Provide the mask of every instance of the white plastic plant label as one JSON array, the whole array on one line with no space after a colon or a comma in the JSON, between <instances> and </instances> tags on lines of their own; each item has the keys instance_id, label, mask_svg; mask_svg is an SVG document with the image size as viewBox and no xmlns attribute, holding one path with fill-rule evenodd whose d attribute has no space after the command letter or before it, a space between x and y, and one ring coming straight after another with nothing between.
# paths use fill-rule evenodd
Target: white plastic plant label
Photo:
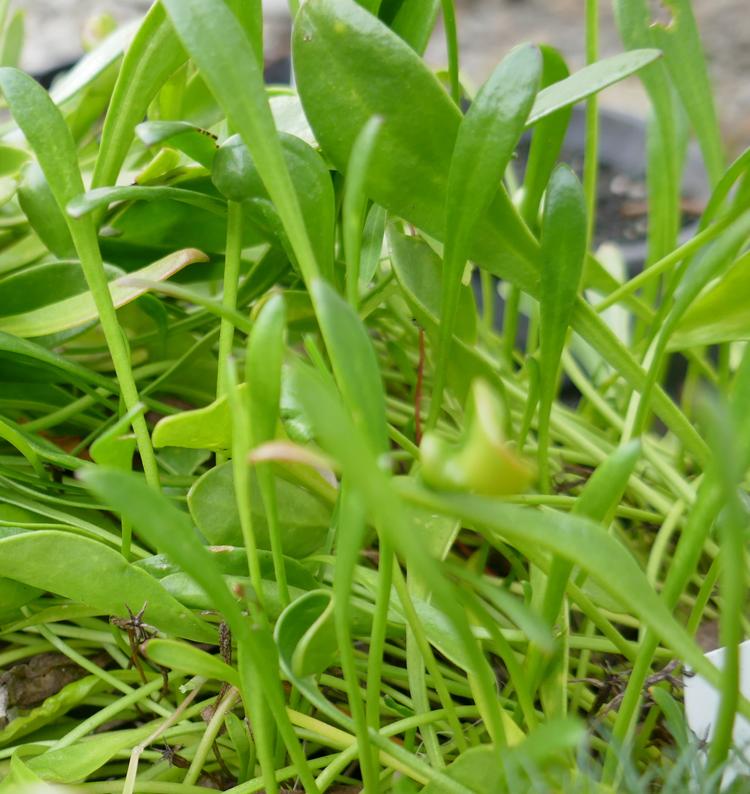
<instances>
[{"instance_id":1,"label":"white plastic plant label","mask_svg":"<svg viewBox=\"0 0 750 794\"><path fill-rule=\"evenodd\" d=\"M714 729L712 724L715 719L720 700L718 691L702 677L697 675L685 678L684 700L686 716L689 727L699 740L711 741ZM735 746L750 760L750 721L739 715L735 721L733 736ZM750 639L740 644L740 690L744 696L750 698ZM722 781L723 787L727 787L738 774L748 774L748 765L735 757L731 757ZM725 649L720 648L706 654L706 658L721 669L724 663Z\"/></svg>"}]
</instances>

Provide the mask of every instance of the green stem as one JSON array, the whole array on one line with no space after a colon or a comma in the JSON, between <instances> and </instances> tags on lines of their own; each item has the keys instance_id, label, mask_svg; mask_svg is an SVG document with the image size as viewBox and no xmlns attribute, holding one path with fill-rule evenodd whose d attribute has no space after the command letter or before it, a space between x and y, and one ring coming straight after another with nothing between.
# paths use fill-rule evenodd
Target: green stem
<instances>
[{"instance_id":1,"label":"green stem","mask_svg":"<svg viewBox=\"0 0 750 794\"><path fill-rule=\"evenodd\" d=\"M597 198L599 122L598 115L598 102L597 95L593 94L586 102L586 125L583 184L586 199L588 248L590 247L594 236L596 218ZM599 0L586 0L585 12L586 20L586 58L587 64L594 64L599 59Z\"/></svg>"},{"instance_id":2,"label":"green stem","mask_svg":"<svg viewBox=\"0 0 750 794\"><path fill-rule=\"evenodd\" d=\"M449 67L449 72L451 92L451 97L457 105L460 105L461 91L459 72L459 50L456 19L454 4L453 0L441 0Z\"/></svg>"},{"instance_id":3,"label":"green stem","mask_svg":"<svg viewBox=\"0 0 750 794\"><path fill-rule=\"evenodd\" d=\"M720 558L722 606L720 620L720 631L721 643L724 648L724 660L722 668L720 705L714 724L714 732L708 755L708 767L710 772L715 772L726 762L732 747L733 731L739 702L741 679L739 646L743 639L742 615L746 605L745 562L745 548L744 535L746 524L746 514L735 492L727 495L728 503L719 522L719 528L722 541Z\"/></svg>"},{"instance_id":4,"label":"green stem","mask_svg":"<svg viewBox=\"0 0 750 794\"><path fill-rule=\"evenodd\" d=\"M123 399L127 411L135 410L140 400L132 369L128 347L122 330L119 324L106 278L103 263L92 220L88 218L72 222L69 225L87 282L96 306L101 326L108 346ZM159 472L146 421L141 413L133 417L132 425L147 482L155 489L159 489Z\"/></svg>"},{"instance_id":5,"label":"green stem","mask_svg":"<svg viewBox=\"0 0 750 794\"><path fill-rule=\"evenodd\" d=\"M192 785L197 782L210 751L213 746L222 727L227 714L234 705L240 695L236 689L231 689L224 696L216 708L197 747L191 763L183 781L187 785Z\"/></svg>"},{"instance_id":6,"label":"green stem","mask_svg":"<svg viewBox=\"0 0 750 794\"><path fill-rule=\"evenodd\" d=\"M242 237L242 208L239 202L229 201L227 205L227 222L225 264L223 283L222 307L228 312L221 317L218 348L218 363L216 393L217 397L224 395L227 389L226 379L227 367L227 362L232 352L235 327L230 314L236 312L241 259Z\"/></svg>"},{"instance_id":7,"label":"green stem","mask_svg":"<svg viewBox=\"0 0 750 794\"><path fill-rule=\"evenodd\" d=\"M366 717L368 727L377 731L380 727L380 684L382 673L383 649L386 636L387 623L393 577L394 553L391 545L381 534L379 551L378 584L370 640L367 682Z\"/></svg>"}]
</instances>

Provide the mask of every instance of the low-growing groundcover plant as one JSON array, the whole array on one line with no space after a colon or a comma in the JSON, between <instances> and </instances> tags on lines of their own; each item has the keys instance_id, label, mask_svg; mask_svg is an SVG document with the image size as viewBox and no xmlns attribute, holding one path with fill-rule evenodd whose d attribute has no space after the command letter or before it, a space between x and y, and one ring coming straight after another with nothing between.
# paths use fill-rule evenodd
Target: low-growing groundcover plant
<instances>
[{"instance_id":1,"label":"low-growing groundcover plant","mask_svg":"<svg viewBox=\"0 0 750 794\"><path fill-rule=\"evenodd\" d=\"M727 168L690 1L666 0L672 22L652 25L647 0L614 0L624 53L598 59L598 2L587 0L582 22L589 64L573 74L551 47L522 45L507 54L477 93L460 84L454 8L450 0L309 0L292 4L295 89L264 86L261 3L238 0L157 0L138 27L112 33L48 92L13 66L0 68L0 90L8 109L0 149L0 789L181 794L212 788L243 792L517 792L712 791L741 750L732 744L733 725L750 710L739 690L739 644L746 634L750 369L749 154ZM648 131L648 258L638 274L624 272L616 249L592 245L597 222L597 91L637 73L653 105ZM693 237L680 242L680 176L689 135L701 146L712 192ZM721 695L711 742L689 731L680 699L687 668L710 680ZM574 103L588 103L583 177L557 161ZM436 76L421 57L441 9L448 43L449 68ZM0 3L3 64L16 60L22 24ZM697 638L717 628L727 658L721 672L706 660ZM528 161L521 168L513 153L529 134ZM502 317L494 315L496 289L504 296Z\"/></svg>"}]
</instances>

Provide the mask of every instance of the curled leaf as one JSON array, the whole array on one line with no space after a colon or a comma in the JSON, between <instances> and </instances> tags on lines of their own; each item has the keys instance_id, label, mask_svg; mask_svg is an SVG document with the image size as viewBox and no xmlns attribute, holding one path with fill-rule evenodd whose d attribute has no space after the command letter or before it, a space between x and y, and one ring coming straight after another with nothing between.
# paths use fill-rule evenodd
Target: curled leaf
<instances>
[{"instance_id":1,"label":"curled leaf","mask_svg":"<svg viewBox=\"0 0 750 794\"><path fill-rule=\"evenodd\" d=\"M489 385L481 379L476 379L472 385L466 430L458 443L450 443L434 433L427 433L421 443L422 467L422 478L429 485L438 489L454 491L467 491L487 495L504 495L521 493L527 489L534 477L534 468L505 441L502 429L502 406Z\"/></svg>"}]
</instances>

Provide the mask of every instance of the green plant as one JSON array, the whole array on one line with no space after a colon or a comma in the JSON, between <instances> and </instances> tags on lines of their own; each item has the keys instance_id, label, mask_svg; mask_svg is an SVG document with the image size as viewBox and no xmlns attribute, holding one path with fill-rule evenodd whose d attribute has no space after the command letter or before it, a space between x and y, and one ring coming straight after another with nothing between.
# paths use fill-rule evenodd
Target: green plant
<instances>
[{"instance_id":1,"label":"green plant","mask_svg":"<svg viewBox=\"0 0 750 794\"><path fill-rule=\"evenodd\" d=\"M461 87L453 3L309 0L296 11L293 42L296 90L263 85L261 5L237 0L158 0L128 43L116 31L48 93L12 66L20 26L0 3L1 90L10 111L0 149L0 671L0 791L67 783L84 792L280 791L455 792L712 790L732 752L732 725L750 706L739 690L737 645L747 633L746 478L750 457L747 274L749 154L726 168L699 40L688 0L671 0L672 27L651 26L646 0L614 1L626 52L599 61L597 3L586 3L587 66L572 74L553 48L525 45L509 53L474 98ZM641 76L655 110L649 130L649 255L643 272L622 283L607 270L607 252L591 249L596 220L597 92L632 74ZM679 191L684 133L673 120L684 112L702 147L713 191L694 238L679 245ZM686 664L722 691L716 736L706 755L684 722L676 676ZM573 103L588 102L584 182L557 160ZM420 58L441 8L448 38L448 81L443 85ZM723 674L706 661L694 637L701 624L717 622L730 654ZM668 391L668 366L678 358L688 364L678 397ZM517 170L513 155L525 130L531 134L526 170ZM492 311L499 278L506 298L501 330ZM481 312L470 282L472 271L481 274Z\"/></svg>"}]
</instances>

